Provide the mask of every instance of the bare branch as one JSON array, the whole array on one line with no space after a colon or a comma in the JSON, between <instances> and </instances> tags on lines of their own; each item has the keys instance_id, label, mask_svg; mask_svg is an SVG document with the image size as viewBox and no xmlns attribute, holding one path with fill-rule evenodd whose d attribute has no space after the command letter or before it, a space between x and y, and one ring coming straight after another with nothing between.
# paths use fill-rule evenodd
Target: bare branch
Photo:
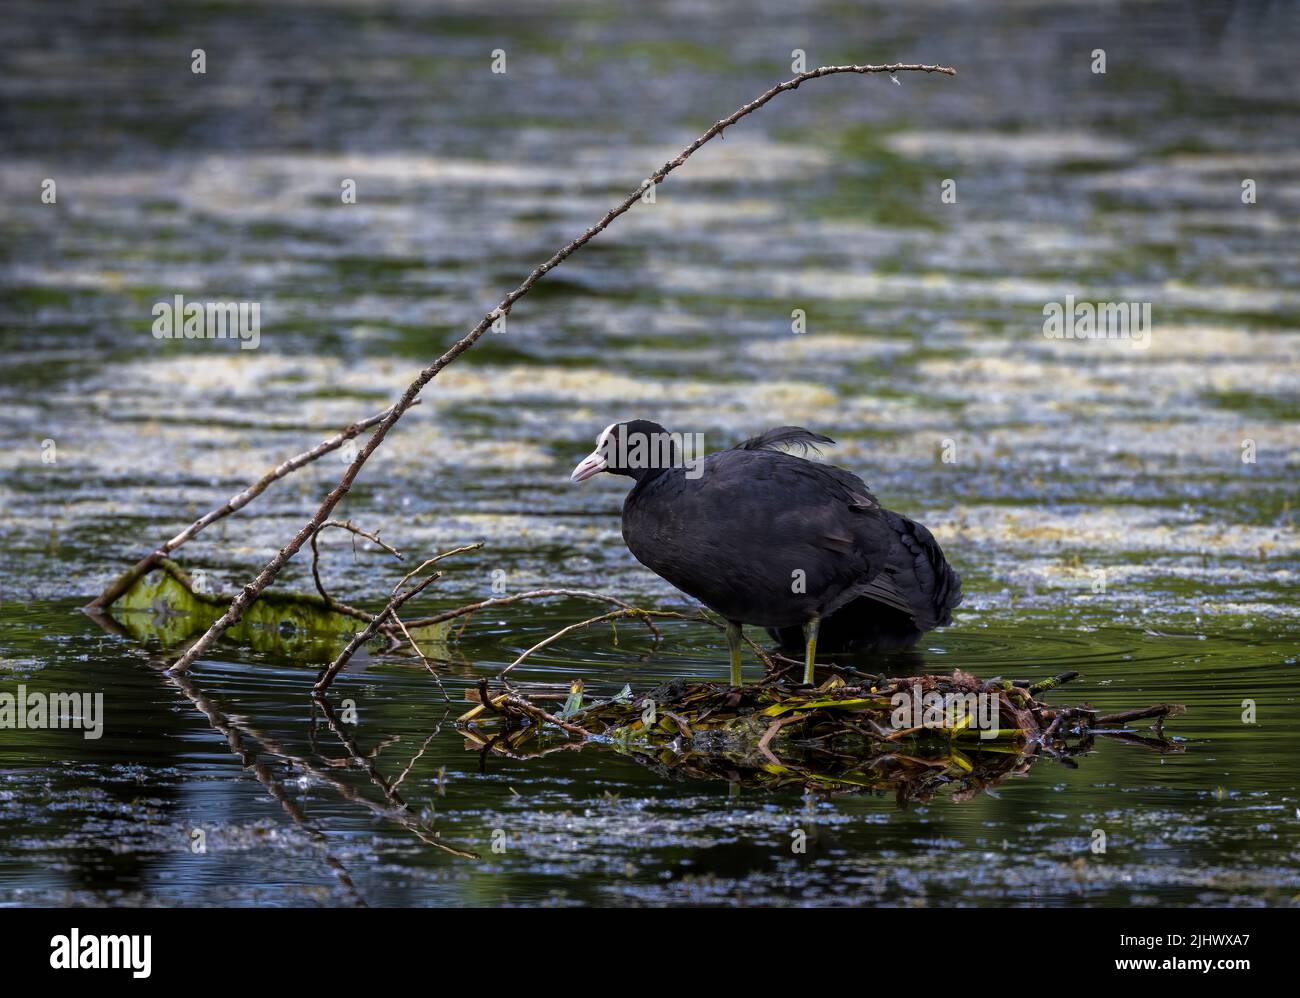
<instances>
[{"instance_id":1,"label":"bare branch","mask_svg":"<svg viewBox=\"0 0 1300 998\"><path fill-rule=\"evenodd\" d=\"M427 568L448 557L482 548L485 542L480 541L470 544L461 546L438 554L425 561L421 566L404 576L393 588L391 595L396 595L398 589L412 577Z\"/></svg>"}]
</instances>

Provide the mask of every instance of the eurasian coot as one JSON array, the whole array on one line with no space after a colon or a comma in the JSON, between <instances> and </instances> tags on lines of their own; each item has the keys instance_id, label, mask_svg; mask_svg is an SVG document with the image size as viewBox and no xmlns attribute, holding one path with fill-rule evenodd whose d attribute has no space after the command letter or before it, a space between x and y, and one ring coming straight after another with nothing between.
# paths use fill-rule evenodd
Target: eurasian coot
<instances>
[{"instance_id":1,"label":"eurasian coot","mask_svg":"<svg viewBox=\"0 0 1300 998\"><path fill-rule=\"evenodd\" d=\"M805 653L804 683L811 683L820 630L823 650L890 650L912 646L926 630L951 623L951 611L960 601L960 581L927 528L881 506L861 479L846 471L784 452L781 447L814 448L834 441L799 427L777 427L727 450L706 455L690 453L695 438L671 434L655 422L637 420L609 425L599 436L595 450L574 469L570 479L577 483L603 472L631 477L635 483L623 505L622 532L629 549L641 563L727 620L733 685L740 685L740 651L743 624L763 626L785 646L802 646Z\"/></svg>"}]
</instances>

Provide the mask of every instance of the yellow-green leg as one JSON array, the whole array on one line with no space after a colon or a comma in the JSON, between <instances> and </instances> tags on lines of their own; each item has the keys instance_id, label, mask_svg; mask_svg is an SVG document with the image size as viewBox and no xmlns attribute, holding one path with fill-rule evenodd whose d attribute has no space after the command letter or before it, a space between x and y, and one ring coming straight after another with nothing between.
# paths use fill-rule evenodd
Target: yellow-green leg
<instances>
[{"instance_id":1,"label":"yellow-green leg","mask_svg":"<svg viewBox=\"0 0 1300 998\"><path fill-rule=\"evenodd\" d=\"M742 685L741 664L742 624L728 621L726 630L730 653L731 684L734 688Z\"/></svg>"},{"instance_id":2,"label":"yellow-green leg","mask_svg":"<svg viewBox=\"0 0 1300 998\"><path fill-rule=\"evenodd\" d=\"M806 660L804 678L804 684L811 685L814 681L815 659L818 632L819 628L819 618L813 618L805 625L806 649Z\"/></svg>"}]
</instances>

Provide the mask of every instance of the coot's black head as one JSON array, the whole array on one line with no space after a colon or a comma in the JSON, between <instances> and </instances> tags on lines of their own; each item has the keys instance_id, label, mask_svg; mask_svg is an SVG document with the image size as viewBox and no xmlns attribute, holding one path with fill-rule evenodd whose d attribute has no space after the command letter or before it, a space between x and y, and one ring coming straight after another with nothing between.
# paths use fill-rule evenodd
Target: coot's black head
<instances>
[{"instance_id":1,"label":"coot's black head","mask_svg":"<svg viewBox=\"0 0 1300 998\"><path fill-rule=\"evenodd\" d=\"M657 423L641 419L611 424L600 434L594 451L581 461L571 474L571 482L581 482L602 472L630 477L639 482L656 476L666 469L682 466L681 450L675 437Z\"/></svg>"}]
</instances>

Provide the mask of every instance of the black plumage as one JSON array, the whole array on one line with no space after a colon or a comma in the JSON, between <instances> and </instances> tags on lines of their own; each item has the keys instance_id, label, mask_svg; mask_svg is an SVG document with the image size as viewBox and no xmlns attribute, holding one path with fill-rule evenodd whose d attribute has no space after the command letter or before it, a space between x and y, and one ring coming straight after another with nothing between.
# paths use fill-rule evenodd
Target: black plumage
<instances>
[{"instance_id":1,"label":"black plumage","mask_svg":"<svg viewBox=\"0 0 1300 998\"><path fill-rule=\"evenodd\" d=\"M784 452L783 446L806 450L834 441L798 427L778 427L729 449L687 462L677 439L657 424L640 420L607 427L594 451L572 474L577 482L604 470L636 480L623 505L623 537L636 559L732 623L763 626L785 646L803 647L806 626L813 625L808 651L811 660L815 641L823 651L900 649L913 645L926 630L951 622L951 611L960 601L960 581L927 528L899 514L882 508L861 478L842 469ZM740 631L736 625L733 646L733 675ZM652 441L637 453L634 443Z\"/></svg>"}]
</instances>

